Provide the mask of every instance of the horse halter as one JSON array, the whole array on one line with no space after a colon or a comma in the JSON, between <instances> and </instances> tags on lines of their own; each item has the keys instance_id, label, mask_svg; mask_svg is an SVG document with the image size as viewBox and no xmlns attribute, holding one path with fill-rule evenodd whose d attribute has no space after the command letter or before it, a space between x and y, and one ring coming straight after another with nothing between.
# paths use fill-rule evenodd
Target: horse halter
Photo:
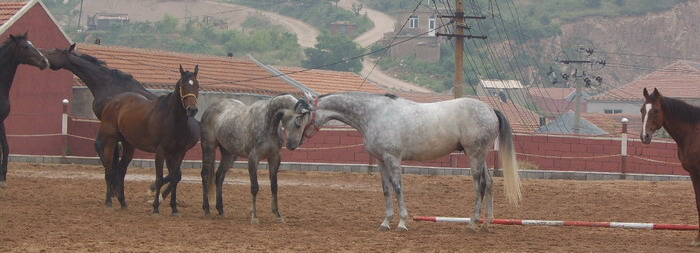
<instances>
[{"instance_id":1,"label":"horse halter","mask_svg":"<svg viewBox=\"0 0 700 253\"><path fill-rule=\"evenodd\" d=\"M321 129L317 126L315 126L316 114L316 110L318 103L319 98L315 98L313 102L314 104L314 106L312 110L311 111L311 119L307 124L304 129L304 131L303 136L309 139L319 131ZM312 125L314 125L315 130L311 135L307 135L306 133L306 129Z\"/></svg>"},{"instance_id":2,"label":"horse halter","mask_svg":"<svg viewBox=\"0 0 700 253\"><path fill-rule=\"evenodd\" d=\"M182 84L179 90L180 97L183 108L187 109L186 105L185 104L185 100L186 98L191 96L192 97L195 99L195 103L197 100L197 95L196 95L192 93L184 94L183 96L182 88Z\"/></svg>"}]
</instances>

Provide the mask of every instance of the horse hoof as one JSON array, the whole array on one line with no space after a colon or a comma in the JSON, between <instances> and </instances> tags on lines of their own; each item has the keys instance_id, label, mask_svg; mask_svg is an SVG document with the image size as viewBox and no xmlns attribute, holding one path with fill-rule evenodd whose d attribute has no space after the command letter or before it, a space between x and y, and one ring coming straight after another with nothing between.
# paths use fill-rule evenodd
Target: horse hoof
<instances>
[{"instance_id":1,"label":"horse hoof","mask_svg":"<svg viewBox=\"0 0 700 253\"><path fill-rule=\"evenodd\" d=\"M216 217L222 219L226 218L225 217L225 214L223 213L221 213L216 216Z\"/></svg>"},{"instance_id":2,"label":"horse hoof","mask_svg":"<svg viewBox=\"0 0 700 253\"><path fill-rule=\"evenodd\" d=\"M251 225L259 225L259 221L258 218L251 218Z\"/></svg>"},{"instance_id":3,"label":"horse hoof","mask_svg":"<svg viewBox=\"0 0 700 253\"><path fill-rule=\"evenodd\" d=\"M180 213L172 213L172 217L181 217Z\"/></svg>"},{"instance_id":4,"label":"horse hoof","mask_svg":"<svg viewBox=\"0 0 700 253\"><path fill-rule=\"evenodd\" d=\"M389 231L391 228L388 226L382 226L384 225L380 226L379 230L382 231Z\"/></svg>"},{"instance_id":5,"label":"horse hoof","mask_svg":"<svg viewBox=\"0 0 700 253\"><path fill-rule=\"evenodd\" d=\"M276 217L276 221L281 224L286 224L285 219L282 217Z\"/></svg>"},{"instance_id":6,"label":"horse hoof","mask_svg":"<svg viewBox=\"0 0 700 253\"><path fill-rule=\"evenodd\" d=\"M396 228L398 229L396 230L401 231L408 231L408 228L404 226L400 226Z\"/></svg>"},{"instance_id":7,"label":"horse hoof","mask_svg":"<svg viewBox=\"0 0 700 253\"><path fill-rule=\"evenodd\" d=\"M7 187L7 183L5 181L1 181L3 182L0 182L0 188L6 188Z\"/></svg>"},{"instance_id":8,"label":"horse hoof","mask_svg":"<svg viewBox=\"0 0 700 253\"><path fill-rule=\"evenodd\" d=\"M696 240L693 241L689 244L694 247L696 247L700 246L700 241Z\"/></svg>"},{"instance_id":9,"label":"horse hoof","mask_svg":"<svg viewBox=\"0 0 700 253\"><path fill-rule=\"evenodd\" d=\"M478 231L473 227L467 227L467 230L465 230L469 233L475 233Z\"/></svg>"},{"instance_id":10,"label":"horse hoof","mask_svg":"<svg viewBox=\"0 0 700 253\"><path fill-rule=\"evenodd\" d=\"M478 232L481 233L490 233L491 231L487 226L483 226L483 225L479 228Z\"/></svg>"}]
</instances>

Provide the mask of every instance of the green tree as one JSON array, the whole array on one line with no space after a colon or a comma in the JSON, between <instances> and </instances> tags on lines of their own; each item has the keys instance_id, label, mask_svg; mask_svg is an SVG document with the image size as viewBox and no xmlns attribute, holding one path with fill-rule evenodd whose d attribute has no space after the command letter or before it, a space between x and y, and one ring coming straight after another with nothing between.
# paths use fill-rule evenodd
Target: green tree
<instances>
[{"instance_id":1,"label":"green tree","mask_svg":"<svg viewBox=\"0 0 700 253\"><path fill-rule=\"evenodd\" d=\"M350 38L346 36L333 36L326 33L322 33L317 38L318 42L314 48L309 48L304 50L307 56L307 60L303 61L306 68L318 68L332 70L358 72L362 69L362 57L354 58L364 53L364 50Z\"/></svg>"}]
</instances>

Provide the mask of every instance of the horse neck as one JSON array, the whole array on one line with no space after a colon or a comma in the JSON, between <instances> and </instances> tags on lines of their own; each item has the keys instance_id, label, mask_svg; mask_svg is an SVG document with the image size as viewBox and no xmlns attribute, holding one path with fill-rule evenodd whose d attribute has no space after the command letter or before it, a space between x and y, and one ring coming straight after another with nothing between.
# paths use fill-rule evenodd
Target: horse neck
<instances>
[{"instance_id":1,"label":"horse neck","mask_svg":"<svg viewBox=\"0 0 700 253\"><path fill-rule=\"evenodd\" d=\"M187 113L182 103L182 100L180 94L180 88L179 83L175 85L175 90L163 98L164 109L168 111L171 116L174 121L178 122L187 121L188 119Z\"/></svg>"},{"instance_id":2,"label":"horse neck","mask_svg":"<svg viewBox=\"0 0 700 253\"><path fill-rule=\"evenodd\" d=\"M369 95L363 95L345 94L341 93L339 94L333 94L319 98L317 106L317 118L315 123L316 127L319 127L327 122L331 120L338 120L364 133L366 119L370 114L373 109L371 98L368 98Z\"/></svg>"},{"instance_id":3,"label":"horse neck","mask_svg":"<svg viewBox=\"0 0 700 253\"><path fill-rule=\"evenodd\" d=\"M0 66L2 66L0 69L0 93L7 97L9 96L9 92L17 69L20 62L17 59L12 46L8 43L0 47Z\"/></svg>"},{"instance_id":4,"label":"horse neck","mask_svg":"<svg viewBox=\"0 0 700 253\"><path fill-rule=\"evenodd\" d=\"M286 110L293 110L295 105L298 101L298 99L291 95L282 95L271 98L268 104L266 115L266 119L270 125L269 132L275 133L281 121Z\"/></svg>"},{"instance_id":5,"label":"horse neck","mask_svg":"<svg viewBox=\"0 0 700 253\"><path fill-rule=\"evenodd\" d=\"M693 131L693 127L689 124L680 119L677 115L668 113L664 113L665 117L663 124L663 127L680 147L683 145L685 140L684 136L689 136Z\"/></svg>"},{"instance_id":6,"label":"horse neck","mask_svg":"<svg viewBox=\"0 0 700 253\"><path fill-rule=\"evenodd\" d=\"M96 98L94 99L99 99L103 96L115 93L120 93L127 90L141 94L150 99L156 98L156 96L143 88L143 86L134 79L130 80L124 80L128 84L120 83L116 83L118 78L112 73L114 70L108 68L98 64L83 59L71 53L70 63L63 67L70 71L81 79Z\"/></svg>"}]
</instances>

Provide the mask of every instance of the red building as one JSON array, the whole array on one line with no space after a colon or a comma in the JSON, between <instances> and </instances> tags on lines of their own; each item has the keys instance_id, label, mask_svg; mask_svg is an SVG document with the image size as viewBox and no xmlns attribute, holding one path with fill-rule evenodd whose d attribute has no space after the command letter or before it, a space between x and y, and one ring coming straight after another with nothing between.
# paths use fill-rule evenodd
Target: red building
<instances>
[{"instance_id":1,"label":"red building","mask_svg":"<svg viewBox=\"0 0 700 253\"><path fill-rule=\"evenodd\" d=\"M72 73L63 71L40 70L32 66L20 65L15 76L10 94L11 112L5 123L11 154L27 154L60 155L63 150L63 137L59 136L61 129L62 99L72 99ZM0 1L0 41L4 42L11 35L28 33L30 39L37 48L67 48L70 44L70 40L57 24L44 4L37 0L30 1ZM49 137L36 135L52 135Z\"/></svg>"}]
</instances>

